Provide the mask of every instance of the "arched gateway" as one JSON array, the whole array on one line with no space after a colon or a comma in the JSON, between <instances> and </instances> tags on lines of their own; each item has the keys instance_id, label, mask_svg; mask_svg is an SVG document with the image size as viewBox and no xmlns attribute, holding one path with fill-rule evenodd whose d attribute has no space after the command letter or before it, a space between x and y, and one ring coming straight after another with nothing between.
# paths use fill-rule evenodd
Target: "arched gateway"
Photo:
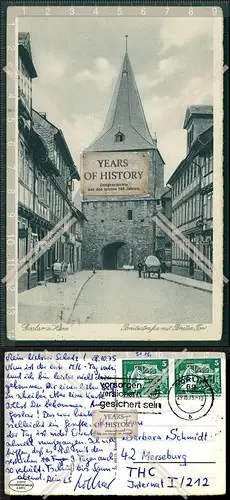
<instances>
[{"instance_id":1,"label":"arched gateway","mask_svg":"<svg viewBox=\"0 0 230 500\"><path fill-rule=\"evenodd\" d=\"M115 241L117 242L110 243L106 245L103 247L101 255L102 259L102 268L105 269L117 269L121 266L118 265L122 263L119 262L119 250L126 244L123 242L119 242Z\"/></svg>"}]
</instances>

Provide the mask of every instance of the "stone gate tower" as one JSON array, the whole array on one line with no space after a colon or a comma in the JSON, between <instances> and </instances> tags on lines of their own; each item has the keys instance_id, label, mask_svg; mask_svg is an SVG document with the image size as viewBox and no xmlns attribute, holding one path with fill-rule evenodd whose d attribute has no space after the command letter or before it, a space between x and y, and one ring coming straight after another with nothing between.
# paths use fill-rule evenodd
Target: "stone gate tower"
<instances>
[{"instance_id":1,"label":"stone gate tower","mask_svg":"<svg viewBox=\"0 0 230 500\"><path fill-rule=\"evenodd\" d=\"M111 152L143 152L148 153L149 159L148 186L148 194L135 196L83 196L82 210L87 219L84 227L83 250L84 269L90 268L94 265L99 268L108 269L114 269L121 268L125 265L136 265L139 259L154 254L158 246L155 227L152 221L152 217L163 191L164 181L164 162L157 147L157 139L152 137L147 124L140 97L126 47L126 52L103 129L99 135L84 152L108 152L108 159Z\"/></svg>"}]
</instances>

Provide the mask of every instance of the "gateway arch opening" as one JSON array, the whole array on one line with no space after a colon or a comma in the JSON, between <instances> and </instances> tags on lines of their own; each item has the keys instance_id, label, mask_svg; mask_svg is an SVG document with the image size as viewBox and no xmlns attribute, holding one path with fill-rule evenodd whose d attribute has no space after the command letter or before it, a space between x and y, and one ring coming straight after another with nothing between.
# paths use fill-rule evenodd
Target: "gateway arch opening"
<instances>
[{"instance_id":1,"label":"gateway arch opening","mask_svg":"<svg viewBox=\"0 0 230 500\"><path fill-rule=\"evenodd\" d=\"M115 242L105 246L102 250L102 259L103 269L107 269L114 270L119 268L118 255L119 250L123 247L124 247L125 243L123 242Z\"/></svg>"}]
</instances>

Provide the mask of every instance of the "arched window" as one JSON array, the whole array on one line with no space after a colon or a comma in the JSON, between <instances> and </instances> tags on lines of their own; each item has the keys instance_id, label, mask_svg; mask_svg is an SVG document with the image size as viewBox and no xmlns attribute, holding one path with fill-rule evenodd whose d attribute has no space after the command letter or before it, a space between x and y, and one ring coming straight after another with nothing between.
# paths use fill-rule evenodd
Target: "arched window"
<instances>
[{"instance_id":1,"label":"arched window","mask_svg":"<svg viewBox=\"0 0 230 500\"><path fill-rule=\"evenodd\" d=\"M132 210L128 210L128 220L133 220L133 217Z\"/></svg>"}]
</instances>

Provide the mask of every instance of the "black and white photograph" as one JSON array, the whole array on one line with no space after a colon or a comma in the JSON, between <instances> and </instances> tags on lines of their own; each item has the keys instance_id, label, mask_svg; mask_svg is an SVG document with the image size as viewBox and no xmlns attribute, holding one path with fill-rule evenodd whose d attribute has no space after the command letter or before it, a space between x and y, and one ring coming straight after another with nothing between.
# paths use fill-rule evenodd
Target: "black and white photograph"
<instances>
[{"instance_id":1,"label":"black and white photograph","mask_svg":"<svg viewBox=\"0 0 230 500\"><path fill-rule=\"evenodd\" d=\"M17 339L88 340L215 340L221 339L223 273L222 268L222 208L223 186L222 171L223 103L223 21L221 9L197 8L195 16L178 7L167 15L157 13L134 16L126 14L106 16L94 13L86 16L75 15L74 8L58 7L46 17L44 7L28 8L25 16L18 16L15 28L18 102L17 107L16 195L17 229L16 260L18 267L15 334Z\"/></svg>"}]
</instances>

